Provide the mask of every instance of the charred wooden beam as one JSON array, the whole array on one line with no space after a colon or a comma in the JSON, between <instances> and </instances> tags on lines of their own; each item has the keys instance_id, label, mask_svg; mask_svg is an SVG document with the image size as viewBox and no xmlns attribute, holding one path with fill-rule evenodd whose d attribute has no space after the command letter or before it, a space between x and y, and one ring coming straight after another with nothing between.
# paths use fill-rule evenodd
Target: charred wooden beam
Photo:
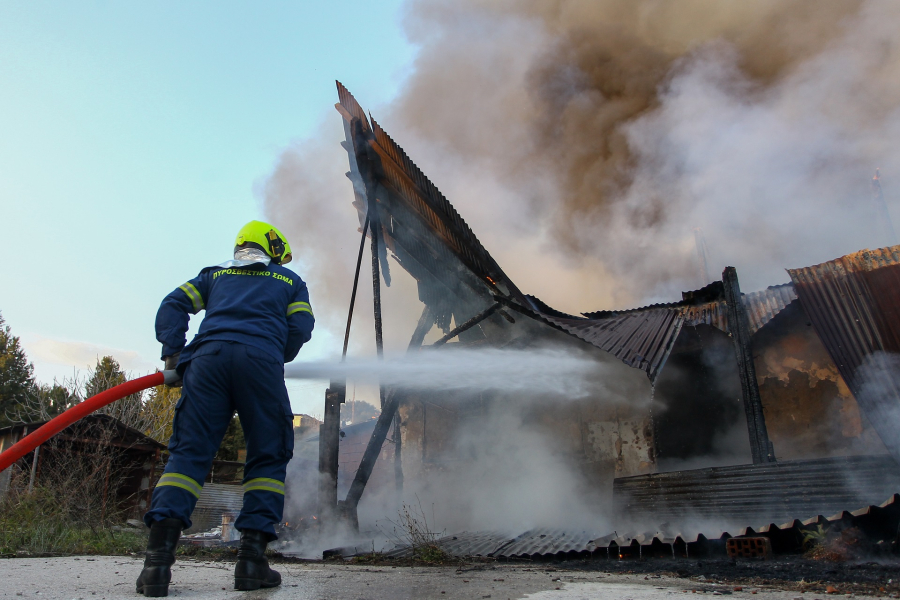
<instances>
[{"instance_id":1,"label":"charred wooden beam","mask_svg":"<svg viewBox=\"0 0 900 600\"><path fill-rule=\"evenodd\" d=\"M496 303L491 306L480 313L471 318L452 330L440 339L433 343L430 347L438 347L443 345L461 333L477 325L492 315L500 309L500 303ZM515 322L506 312L500 311L503 316L511 322Z\"/></svg>"},{"instance_id":2,"label":"charred wooden beam","mask_svg":"<svg viewBox=\"0 0 900 600\"><path fill-rule=\"evenodd\" d=\"M320 426L319 449L319 511L322 518L327 518L337 506L337 491L338 461L340 434L340 407L345 399L346 386L342 383L332 381L326 392L325 408L323 422Z\"/></svg>"},{"instance_id":3,"label":"charred wooden beam","mask_svg":"<svg viewBox=\"0 0 900 600\"><path fill-rule=\"evenodd\" d=\"M742 301L738 278L734 267L726 267L723 274L724 291L731 335L734 343L743 401L746 414L753 464L775 461L774 450L768 436L754 363L748 317Z\"/></svg>"},{"instance_id":4,"label":"charred wooden beam","mask_svg":"<svg viewBox=\"0 0 900 600\"><path fill-rule=\"evenodd\" d=\"M422 346L425 337L432 327L434 320L434 315L432 310L427 304L423 310L413 334L408 345L407 353L413 351Z\"/></svg>"},{"instance_id":5,"label":"charred wooden beam","mask_svg":"<svg viewBox=\"0 0 900 600\"><path fill-rule=\"evenodd\" d=\"M352 290L350 303L344 337L342 353L342 362L346 357L347 353L352 320L354 310L358 287L359 278L367 233L369 226L369 217L368 213L362 228L361 237Z\"/></svg>"},{"instance_id":6,"label":"charred wooden beam","mask_svg":"<svg viewBox=\"0 0 900 600\"><path fill-rule=\"evenodd\" d=\"M371 248L374 320L376 349L378 358L383 360L383 341L381 297L380 254L379 249L380 233L380 221L375 203L374 191L372 192L369 201L369 207L371 230ZM382 389L381 395L383 407L384 399L384 393Z\"/></svg>"},{"instance_id":7,"label":"charred wooden beam","mask_svg":"<svg viewBox=\"0 0 900 600\"><path fill-rule=\"evenodd\" d=\"M370 477L399 405L400 396L393 388L385 394L382 410L376 422L375 428L369 441L347 496L342 505L342 512L352 519L356 514L356 509Z\"/></svg>"}]
</instances>

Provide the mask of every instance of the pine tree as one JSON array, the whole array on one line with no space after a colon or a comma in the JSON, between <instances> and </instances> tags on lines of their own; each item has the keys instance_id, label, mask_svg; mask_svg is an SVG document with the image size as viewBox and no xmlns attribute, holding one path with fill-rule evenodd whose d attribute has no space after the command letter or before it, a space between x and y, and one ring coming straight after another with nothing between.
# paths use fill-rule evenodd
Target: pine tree
<instances>
[{"instance_id":1,"label":"pine tree","mask_svg":"<svg viewBox=\"0 0 900 600\"><path fill-rule=\"evenodd\" d=\"M0 313L0 426L12 424L7 413L14 413L17 407L23 405L34 388L33 365L27 361L27 357L19 342L19 338L12 335L11 330Z\"/></svg>"},{"instance_id":2,"label":"pine tree","mask_svg":"<svg viewBox=\"0 0 900 600\"><path fill-rule=\"evenodd\" d=\"M120 364L111 356L105 356L99 359L88 381L85 385L85 397L88 398L113 387L125 382L126 376L122 370Z\"/></svg>"},{"instance_id":3,"label":"pine tree","mask_svg":"<svg viewBox=\"0 0 900 600\"><path fill-rule=\"evenodd\" d=\"M88 398L126 382L127 376L118 362L111 356L104 356L98 360L84 388L84 397ZM127 426L143 432L146 428L146 413L144 409L142 392L137 392L101 408L98 412L106 414L118 420Z\"/></svg>"}]
</instances>

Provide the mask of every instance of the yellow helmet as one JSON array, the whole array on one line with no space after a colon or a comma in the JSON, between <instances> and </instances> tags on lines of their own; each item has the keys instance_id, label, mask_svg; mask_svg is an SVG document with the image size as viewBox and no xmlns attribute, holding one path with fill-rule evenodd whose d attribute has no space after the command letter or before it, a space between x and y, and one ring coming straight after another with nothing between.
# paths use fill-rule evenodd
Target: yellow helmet
<instances>
[{"instance_id":1,"label":"yellow helmet","mask_svg":"<svg viewBox=\"0 0 900 600\"><path fill-rule=\"evenodd\" d=\"M236 247L245 247L250 246L259 248L268 254L276 264L283 265L291 261L292 257L290 245L282 233L275 227L266 223L253 220L242 227L237 236L235 243Z\"/></svg>"}]
</instances>

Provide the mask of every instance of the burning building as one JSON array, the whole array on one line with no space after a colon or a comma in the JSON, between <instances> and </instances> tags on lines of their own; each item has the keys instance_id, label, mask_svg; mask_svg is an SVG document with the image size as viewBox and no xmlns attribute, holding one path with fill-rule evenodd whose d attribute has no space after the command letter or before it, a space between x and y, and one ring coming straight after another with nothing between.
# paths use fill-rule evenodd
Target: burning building
<instances>
[{"instance_id":1,"label":"burning building","mask_svg":"<svg viewBox=\"0 0 900 600\"><path fill-rule=\"evenodd\" d=\"M460 348L560 348L595 360L600 378L594 394L565 402L536 396L526 401L505 393L422 392L381 388L382 411L360 459L345 499L338 501L337 482L350 479L339 467L339 408L344 399L345 382L331 382L319 439L320 511L336 510L353 520L370 479L377 478L380 490L424 489L430 481L440 481L445 499L453 503L455 483L479 461L509 461L509 455L535 448L503 438L510 432L543 440L535 455L545 470L568 469L576 481L564 491L598 515L612 505L614 490L621 510L637 519L644 508L667 504L685 514L750 518L793 518L793 510L820 512L879 502L900 487L896 370L891 369L891 353L898 353L900 320L893 314L900 292L893 280L900 271L900 247L864 251L813 267L789 270L791 283L742 294L735 269L726 268L721 280L682 295L679 301L632 309L565 314L518 290L455 209L375 120L370 118L340 82L337 109L343 118L349 171L361 231L360 264L366 239L371 242L377 343L381 352L380 285L391 281L391 259L415 279L423 311L408 346L416 352L432 327L445 334L428 349L448 353ZM490 429L504 413L518 424L510 430ZM746 502L760 476L768 492ZM803 503L782 500L804 485ZM682 486L678 500L667 500L674 485ZM736 486L709 484L718 477Z\"/></svg>"}]
</instances>

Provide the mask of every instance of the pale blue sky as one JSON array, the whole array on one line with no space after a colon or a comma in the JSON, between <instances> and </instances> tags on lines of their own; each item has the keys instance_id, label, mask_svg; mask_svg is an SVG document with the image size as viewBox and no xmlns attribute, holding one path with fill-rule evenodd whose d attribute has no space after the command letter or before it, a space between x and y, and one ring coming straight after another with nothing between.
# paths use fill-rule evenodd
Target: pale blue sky
<instances>
[{"instance_id":1,"label":"pale blue sky","mask_svg":"<svg viewBox=\"0 0 900 600\"><path fill-rule=\"evenodd\" d=\"M128 368L143 373L158 365L159 344L154 339L153 320L161 298L205 265L225 261L235 232L246 221L263 215L252 188L270 173L281 150L293 140L311 135L321 119L332 116L337 78L374 106L391 101L410 66L416 50L403 38L401 1L287 2L29 2L0 0L0 217L6 237L0 310L35 364L37 379L47 382L73 373L99 354L112 353Z\"/></svg>"}]
</instances>

